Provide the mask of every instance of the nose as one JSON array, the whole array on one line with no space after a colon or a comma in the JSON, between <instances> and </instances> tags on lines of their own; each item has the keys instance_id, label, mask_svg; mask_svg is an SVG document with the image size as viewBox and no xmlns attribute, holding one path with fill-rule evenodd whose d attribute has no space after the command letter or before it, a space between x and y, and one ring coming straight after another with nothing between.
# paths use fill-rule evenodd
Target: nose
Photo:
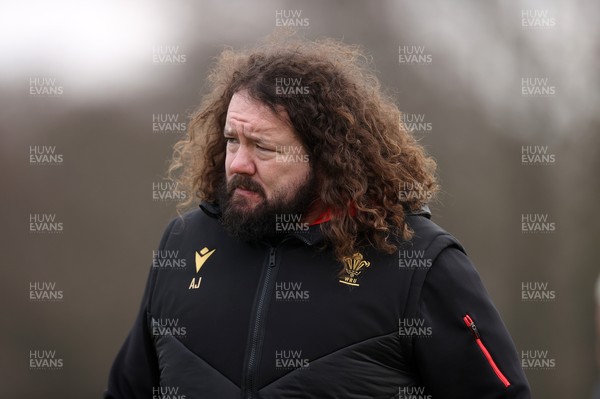
<instances>
[{"instance_id":1,"label":"nose","mask_svg":"<svg viewBox=\"0 0 600 399\"><path fill-rule=\"evenodd\" d=\"M253 156L252 151L245 146L241 144L238 149L233 153L229 153L225 156L232 157L231 162L229 165L229 175L241 174L248 175L253 175L256 171L256 167Z\"/></svg>"}]
</instances>

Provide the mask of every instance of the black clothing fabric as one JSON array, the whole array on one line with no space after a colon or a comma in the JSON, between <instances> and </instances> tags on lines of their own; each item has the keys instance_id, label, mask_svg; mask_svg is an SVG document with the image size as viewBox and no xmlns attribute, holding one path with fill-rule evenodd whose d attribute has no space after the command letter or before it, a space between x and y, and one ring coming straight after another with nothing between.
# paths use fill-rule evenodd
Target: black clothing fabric
<instances>
[{"instance_id":1,"label":"black clothing fabric","mask_svg":"<svg viewBox=\"0 0 600 399\"><path fill-rule=\"evenodd\" d=\"M512 340L479 277L458 241L422 214L411 215L406 218L415 235L410 242L399 242L399 251L388 255L367 246L346 263L345 274L340 275L341 265L327 248L322 249L323 237L318 225L288 234L276 245L251 245L232 238L220 227L218 207L204 202L199 209L172 220L160 241L159 251L168 251L187 261L185 268L152 267L137 319L113 365L105 399L162 398L410 398L431 399L454 398L530 398L529 387Z\"/></svg>"}]
</instances>

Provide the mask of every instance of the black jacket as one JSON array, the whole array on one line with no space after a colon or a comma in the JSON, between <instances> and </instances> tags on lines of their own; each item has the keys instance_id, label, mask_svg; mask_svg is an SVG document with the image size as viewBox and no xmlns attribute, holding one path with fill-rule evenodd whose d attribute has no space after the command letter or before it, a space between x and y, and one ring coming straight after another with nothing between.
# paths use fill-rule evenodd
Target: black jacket
<instances>
[{"instance_id":1,"label":"black jacket","mask_svg":"<svg viewBox=\"0 0 600 399\"><path fill-rule=\"evenodd\" d=\"M427 399L458 398L530 398L529 387L511 338L472 265L458 242L423 215L408 215L407 221L415 233L411 242L402 242L398 253L384 254L368 246L346 262L345 274L339 275L341 266L329 250L317 250L324 240L318 225L284 236L277 245L251 245L232 238L220 226L217 208L203 203L200 209L173 220L168 226L160 243L159 261L153 263L138 317L111 369L106 398L178 399L209 398L400 398Z\"/></svg>"}]
</instances>

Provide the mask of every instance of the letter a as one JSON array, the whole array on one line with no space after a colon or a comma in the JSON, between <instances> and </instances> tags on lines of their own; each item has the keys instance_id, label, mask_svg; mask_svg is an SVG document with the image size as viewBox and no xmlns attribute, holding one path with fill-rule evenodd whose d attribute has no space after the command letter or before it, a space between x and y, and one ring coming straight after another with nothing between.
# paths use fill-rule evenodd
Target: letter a
<instances>
[{"instance_id":1,"label":"letter a","mask_svg":"<svg viewBox=\"0 0 600 399\"><path fill-rule=\"evenodd\" d=\"M197 283L195 283L195 277L194 277L191 282L188 289L198 289L201 283L201 281L202 277L199 277Z\"/></svg>"}]
</instances>

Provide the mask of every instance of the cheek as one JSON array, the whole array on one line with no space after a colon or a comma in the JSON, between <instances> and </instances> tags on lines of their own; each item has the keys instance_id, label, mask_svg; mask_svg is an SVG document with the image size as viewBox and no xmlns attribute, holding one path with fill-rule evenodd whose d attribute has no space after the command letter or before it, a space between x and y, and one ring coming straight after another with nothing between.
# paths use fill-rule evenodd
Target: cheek
<instances>
[{"instance_id":1,"label":"cheek","mask_svg":"<svg viewBox=\"0 0 600 399\"><path fill-rule=\"evenodd\" d=\"M293 174L295 182L304 182L309 176L311 171L311 167L309 163L307 162L298 162L300 163L293 164L293 167L291 173Z\"/></svg>"},{"instance_id":2,"label":"cheek","mask_svg":"<svg viewBox=\"0 0 600 399\"><path fill-rule=\"evenodd\" d=\"M274 179L269 188L273 191L277 191L284 194L289 197L290 195L294 194L294 190L302 183L308 179L310 172L310 168L307 163L296 163L286 165L277 170L272 176Z\"/></svg>"}]
</instances>

